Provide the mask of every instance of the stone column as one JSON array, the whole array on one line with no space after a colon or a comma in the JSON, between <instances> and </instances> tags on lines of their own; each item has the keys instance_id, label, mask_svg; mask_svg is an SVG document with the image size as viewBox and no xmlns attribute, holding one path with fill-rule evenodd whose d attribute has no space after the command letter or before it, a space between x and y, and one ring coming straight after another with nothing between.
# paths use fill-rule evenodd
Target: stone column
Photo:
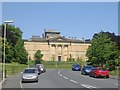
<instances>
[{"instance_id":1,"label":"stone column","mask_svg":"<svg viewBox=\"0 0 120 90\"><path fill-rule=\"evenodd\" d=\"M58 56L57 45L55 45L55 58L57 62L58 60Z\"/></svg>"},{"instance_id":2,"label":"stone column","mask_svg":"<svg viewBox=\"0 0 120 90\"><path fill-rule=\"evenodd\" d=\"M69 58L70 54L69 45L67 47L67 58Z\"/></svg>"},{"instance_id":3,"label":"stone column","mask_svg":"<svg viewBox=\"0 0 120 90\"><path fill-rule=\"evenodd\" d=\"M49 45L49 59L51 62L51 45Z\"/></svg>"},{"instance_id":4,"label":"stone column","mask_svg":"<svg viewBox=\"0 0 120 90\"><path fill-rule=\"evenodd\" d=\"M64 61L64 45L62 45L62 61Z\"/></svg>"}]
</instances>

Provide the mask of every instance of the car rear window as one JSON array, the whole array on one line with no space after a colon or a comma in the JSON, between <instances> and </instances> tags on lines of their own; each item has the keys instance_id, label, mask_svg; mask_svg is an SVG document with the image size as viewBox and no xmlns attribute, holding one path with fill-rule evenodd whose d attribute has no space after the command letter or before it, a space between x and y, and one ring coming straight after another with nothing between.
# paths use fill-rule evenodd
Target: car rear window
<instances>
[{"instance_id":1,"label":"car rear window","mask_svg":"<svg viewBox=\"0 0 120 90\"><path fill-rule=\"evenodd\" d=\"M108 69L104 68L99 68L99 70L100 70L104 71Z\"/></svg>"},{"instance_id":2,"label":"car rear window","mask_svg":"<svg viewBox=\"0 0 120 90\"><path fill-rule=\"evenodd\" d=\"M92 70L97 70L97 68L95 67L93 67Z\"/></svg>"},{"instance_id":3,"label":"car rear window","mask_svg":"<svg viewBox=\"0 0 120 90\"><path fill-rule=\"evenodd\" d=\"M25 69L24 73L35 73L35 69Z\"/></svg>"},{"instance_id":4,"label":"car rear window","mask_svg":"<svg viewBox=\"0 0 120 90\"><path fill-rule=\"evenodd\" d=\"M81 65L75 65L79 67Z\"/></svg>"},{"instance_id":5,"label":"car rear window","mask_svg":"<svg viewBox=\"0 0 120 90\"><path fill-rule=\"evenodd\" d=\"M86 66L85 68L90 69L94 68L91 66Z\"/></svg>"}]
</instances>

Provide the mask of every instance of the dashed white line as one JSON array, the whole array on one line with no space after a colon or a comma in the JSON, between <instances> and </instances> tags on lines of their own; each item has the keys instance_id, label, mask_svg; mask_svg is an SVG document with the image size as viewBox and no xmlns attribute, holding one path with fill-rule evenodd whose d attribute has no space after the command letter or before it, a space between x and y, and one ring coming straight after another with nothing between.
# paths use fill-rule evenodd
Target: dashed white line
<instances>
[{"instance_id":1,"label":"dashed white line","mask_svg":"<svg viewBox=\"0 0 120 90\"><path fill-rule=\"evenodd\" d=\"M67 77L62 75L59 70L58 73L58 74L63 77L63 78L68 79ZM77 84L77 82L71 79L69 79L70 81Z\"/></svg>"},{"instance_id":2,"label":"dashed white line","mask_svg":"<svg viewBox=\"0 0 120 90\"><path fill-rule=\"evenodd\" d=\"M62 78L62 75L60 74L60 70L58 73Z\"/></svg>"},{"instance_id":3,"label":"dashed white line","mask_svg":"<svg viewBox=\"0 0 120 90\"><path fill-rule=\"evenodd\" d=\"M118 84L113 84L116 85L118 86Z\"/></svg>"},{"instance_id":4,"label":"dashed white line","mask_svg":"<svg viewBox=\"0 0 120 90\"><path fill-rule=\"evenodd\" d=\"M60 71L58 71L58 74L60 74Z\"/></svg>"},{"instance_id":5,"label":"dashed white line","mask_svg":"<svg viewBox=\"0 0 120 90\"><path fill-rule=\"evenodd\" d=\"M89 88L87 85L81 84L81 86L86 87L84 88Z\"/></svg>"},{"instance_id":6,"label":"dashed white line","mask_svg":"<svg viewBox=\"0 0 120 90\"><path fill-rule=\"evenodd\" d=\"M62 77L62 75L60 73L59 75Z\"/></svg>"},{"instance_id":7,"label":"dashed white line","mask_svg":"<svg viewBox=\"0 0 120 90\"><path fill-rule=\"evenodd\" d=\"M63 76L63 78L68 79L67 77Z\"/></svg>"},{"instance_id":8,"label":"dashed white line","mask_svg":"<svg viewBox=\"0 0 120 90\"><path fill-rule=\"evenodd\" d=\"M86 88L98 88L93 86L83 84L80 85ZM67 77L62 75L59 70L58 74L62 77L66 79L68 79ZM79 83L71 79L69 79L69 80L74 83L76 84Z\"/></svg>"},{"instance_id":9,"label":"dashed white line","mask_svg":"<svg viewBox=\"0 0 120 90\"><path fill-rule=\"evenodd\" d=\"M20 86L22 90L23 90L23 87L21 82L22 82L20 79Z\"/></svg>"},{"instance_id":10,"label":"dashed white line","mask_svg":"<svg viewBox=\"0 0 120 90\"><path fill-rule=\"evenodd\" d=\"M77 84L77 82L71 79L70 80L70 81Z\"/></svg>"},{"instance_id":11,"label":"dashed white line","mask_svg":"<svg viewBox=\"0 0 120 90\"><path fill-rule=\"evenodd\" d=\"M89 85L88 85L82 84L80 85L86 88L97 88Z\"/></svg>"}]
</instances>

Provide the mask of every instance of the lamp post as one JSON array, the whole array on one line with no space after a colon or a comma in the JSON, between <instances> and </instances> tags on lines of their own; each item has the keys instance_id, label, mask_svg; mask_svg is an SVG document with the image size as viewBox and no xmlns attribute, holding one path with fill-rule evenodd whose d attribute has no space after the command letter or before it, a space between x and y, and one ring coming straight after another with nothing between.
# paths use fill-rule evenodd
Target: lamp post
<instances>
[{"instance_id":1,"label":"lamp post","mask_svg":"<svg viewBox=\"0 0 120 90\"><path fill-rule=\"evenodd\" d=\"M28 69L29 67L29 58L30 58L28 54Z\"/></svg>"},{"instance_id":2,"label":"lamp post","mask_svg":"<svg viewBox=\"0 0 120 90\"><path fill-rule=\"evenodd\" d=\"M3 78L3 82L5 79L5 48L6 36L6 25L9 23L13 23L13 21L11 20L7 20L9 21L4 21L4 47L3 51L4 49L3 62L3 74L2 72L3 76L2 75Z\"/></svg>"}]
</instances>

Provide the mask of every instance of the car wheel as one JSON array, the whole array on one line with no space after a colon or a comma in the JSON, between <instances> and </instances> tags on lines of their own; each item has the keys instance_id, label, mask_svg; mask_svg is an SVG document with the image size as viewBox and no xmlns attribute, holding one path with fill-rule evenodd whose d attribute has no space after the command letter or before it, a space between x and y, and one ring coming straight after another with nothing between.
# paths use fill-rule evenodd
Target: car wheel
<instances>
[{"instance_id":1,"label":"car wheel","mask_svg":"<svg viewBox=\"0 0 120 90\"><path fill-rule=\"evenodd\" d=\"M82 76L83 74L83 72L81 71Z\"/></svg>"},{"instance_id":2,"label":"car wheel","mask_svg":"<svg viewBox=\"0 0 120 90\"><path fill-rule=\"evenodd\" d=\"M83 75L85 75L85 72L83 72Z\"/></svg>"},{"instance_id":3,"label":"car wheel","mask_svg":"<svg viewBox=\"0 0 120 90\"><path fill-rule=\"evenodd\" d=\"M38 80L35 81L38 82Z\"/></svg>"},{"instance_id":4,"label":"car wheel","mask_svg":"<svg viewBox=\"0 0 120 90\"><path fill-rule=\"evenodd\" d=\"M94 77L97 78L97 75L95 73Z\"/></svg>"},{"instance_id":5,"label":"car wheel","mask_svg":"<svg viewBox=\"0 0 120 90\"><path fill-rule=\"evenodd\" d=\"M109 78L109 76L106 76L106 78Z\"/></svg>"}]
</instances>

